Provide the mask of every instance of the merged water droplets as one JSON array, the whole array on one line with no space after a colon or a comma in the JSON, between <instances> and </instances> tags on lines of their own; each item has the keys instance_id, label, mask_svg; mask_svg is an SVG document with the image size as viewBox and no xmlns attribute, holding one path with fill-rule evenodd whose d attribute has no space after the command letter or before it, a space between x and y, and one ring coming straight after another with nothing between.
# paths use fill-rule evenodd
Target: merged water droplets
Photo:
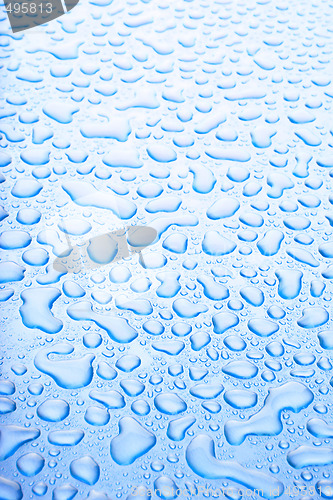
<instances>
[{"instance_id":1,"label":"merged water droplets","mask_svg":"<svg viewBox=\"0 0 333 500\"><path fill-rule=\"evenodd\" d=\"M331 395L333 388L332 278L333 168L331 117L333 96L330 57L332 7L328 3L266 2L126 2L119 5L109 0L81 1L71 12L44 27L10 36L6 15L2 15L3 104L0 110L1 168L0 303L2 310L2 366L0 384L0 458L2 462L0 498L17 500L34 497L56 500L85 499L90 500L193 497L264 498L332 497L332 440Z\"/></svg>"}]
</instances>

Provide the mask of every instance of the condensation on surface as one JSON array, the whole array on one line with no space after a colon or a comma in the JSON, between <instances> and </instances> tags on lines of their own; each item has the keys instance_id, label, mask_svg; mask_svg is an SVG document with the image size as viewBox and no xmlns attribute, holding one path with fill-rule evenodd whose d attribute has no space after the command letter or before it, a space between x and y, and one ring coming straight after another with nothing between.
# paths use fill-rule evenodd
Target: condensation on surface
<instances>
[{"instance_id":1,"label":"condensation on surface","mask_svg":"<svg viewBox=\"0 0 333 500\"><path fill-rule=\"evenodd\" d=\"M4 9L1 15L0 202L0 300L2 309L0 403L0 498L6 500L41 498L49 500L183 498L333 498L332 352L333 348L332 304L333 250L332 4L328 1L128 0L83 0L71 12L46 25L12 35Z\"/></svg>"}]
</instances>

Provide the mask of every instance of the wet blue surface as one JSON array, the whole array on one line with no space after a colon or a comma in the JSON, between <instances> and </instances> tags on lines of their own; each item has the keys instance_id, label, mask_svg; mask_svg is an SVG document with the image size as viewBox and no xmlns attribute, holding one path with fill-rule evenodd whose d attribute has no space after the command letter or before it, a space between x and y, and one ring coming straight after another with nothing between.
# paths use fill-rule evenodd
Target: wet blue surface
<instances>
[{"instance_id":1,"label":"wet blue surface","mask_svg":"<svg viewBox=\"0 0 333 500\"><path fill-rule=\"evenodd\" d=\"M172 498L333 498L332 352L333 348L332 304L333 252L332 4L327 1L131 1L94 0L81 2L72 12L46 25L13 36L4 10L1 17L0 187L1 191L0 278L2 366L0 384L0 498L6 500L41 498L56 500L85 499L94 500ZM155 240L144 240L131 226L152 228Z\"/></svg>"}]
</instances>

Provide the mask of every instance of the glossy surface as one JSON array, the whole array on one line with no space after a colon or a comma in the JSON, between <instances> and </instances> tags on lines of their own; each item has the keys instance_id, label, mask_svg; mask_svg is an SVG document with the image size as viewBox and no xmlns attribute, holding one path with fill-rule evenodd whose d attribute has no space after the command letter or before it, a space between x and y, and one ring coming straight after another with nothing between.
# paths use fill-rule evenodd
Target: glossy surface
<instances>
[{"instance_id":1,"label":"glossy surface","mask_svg":"<svg viewBox=\"0 0 333 500\"><path fill-rule=\"evenodd\" d=\"M83 0L71 12L48 25L11 35L6 14L2 14L1 58L0 157L1 220L0 249L1 346L0 413L0 498L7 500L34 499L149 500L154 489L161 499L222 497L222 487L226 498L333 498L332 354L333 350L332 304L333 252L332 5L328 2L264 0L246 1ZM142 226L153 229L144 236L136 230Z\"/></svg>"}]
</instances>

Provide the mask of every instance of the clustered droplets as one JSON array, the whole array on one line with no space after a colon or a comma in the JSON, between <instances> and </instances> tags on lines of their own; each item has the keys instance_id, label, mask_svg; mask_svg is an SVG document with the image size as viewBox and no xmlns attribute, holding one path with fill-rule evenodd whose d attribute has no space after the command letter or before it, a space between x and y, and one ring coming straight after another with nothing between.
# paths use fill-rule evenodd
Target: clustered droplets
<instances>
[{"instance_id":1,"label":"clustered droplets","mask_svg":"<svg viewBox=\"0 0 333 500\"><path fill-rule=\"evenodd\" d=\"M294 498L333 498L332 352L333 206L332 70L332 6L328 2L195 0L82 0L71 12L46 25L12 35L4 9L1 17L2 101L0 112L0 221L0 299L2 311L0 402L0 498L6 500L37 498L57 500L136 500L188 498Z\"/></svg>"}]
</instances>

